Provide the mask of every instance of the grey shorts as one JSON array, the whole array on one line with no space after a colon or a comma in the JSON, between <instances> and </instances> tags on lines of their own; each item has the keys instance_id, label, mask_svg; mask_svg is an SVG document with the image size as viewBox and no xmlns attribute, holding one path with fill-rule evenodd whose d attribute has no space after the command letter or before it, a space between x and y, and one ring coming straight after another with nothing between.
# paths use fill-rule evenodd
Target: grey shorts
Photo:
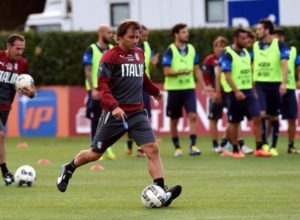
<instances>
[{"instance_id":1,"label":"grey shorts","mask_svg":"<svg viewBox=\"0 0 300 220\"><path fill-rule=\"evenodd\" d=\"M135 112L126 114L127 118L126 119L128 126L128 132L124 127L123 123L121 119L117 119L112 116L110 112L103 111L100 117L95 137L93 141L91 146L93 151L99 153L104 153L106 149L115 143L119 139L123 136L126 131L133 139L136 143L136 144L140 146L147 143L155 142L156 138L154 133L149 123L149 119L145 110Z\"/></svg>"},{"instance_id":2,"label":"grey shorts","mask_svg":"<svg viewBox=\"0 0 300 220\"><path fill-rule=\"evenodd\" d=\"M4 131L5 129L6 123L8 118L9 112L9 111L4 110L0 110L0 131Z\"/></svg>"}]
</instances>

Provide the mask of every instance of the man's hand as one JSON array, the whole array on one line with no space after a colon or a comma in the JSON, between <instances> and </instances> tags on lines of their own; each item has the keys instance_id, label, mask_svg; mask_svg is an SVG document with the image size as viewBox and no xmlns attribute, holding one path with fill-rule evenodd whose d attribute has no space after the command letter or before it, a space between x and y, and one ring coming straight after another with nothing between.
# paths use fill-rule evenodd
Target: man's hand
<instances>
[{"instance_id":1,"label":"man's hand","mask_svg":"<svg viewBox=\"0 0 300 220\"><path fill-rule=\"evenodd\" d=\"M280 86L279 91L282 97L285 93L286 95L286 84L285 83L281 83Z\"/></svg>"},{"instance_id":2,"label":"man's hand","mask_svg":"<svg viewBox=\"0 0 300 220\"><path fill-rule=\"evenodd\" d=\"M207 96L211 98L213 98L215 94L214 95L215 91L215 90L211 85L207 86L206 85L203 87L202 94Z\"/></svg>"},{"instance_id":3,"label":"man's hand","mask_svg":"<svg viewBox=\"0 0 300 220\"><path fill-rule=\"evenodd\" d=\"M154 99L158 101L160 101L161 100L163 96L161 92L159 92L159 94L155 96L153 96Z\"/></svg>"},{"instance_id":4,"label":"man's hand","mask_svg":"<svg viewBox=\"0 0 300 220\"><path fill-rule=\"evenodd\" d=\"M19 90L20 93L30 98L34 98L36 95L36 90L34 86L30 86L32 87L25 87Z\"/></svg>"},{"instance_id":5,"label":"man's hand","mask_svg":"<svg viewBox=\"0 0 300 220\"><path fill-rule=\"evenodd\" d=\"M246 97L244 93L239 90L234 93L237 100L240 101L245 99Z\"/></svg>"},{"instance_id":6,"label":"man's hand","mask_svg":"<svg viewBox=\"0 0 300 220\"><path fill-rule=\"evenodd\" d=\"M214 99L215 103L220 104L222 103L222 96L221 92L216 92L214 96Z\"/></svg>"},{"instance_id":7,"label":"man's hand","mask_svg":"<svg viewBox=\"0 0 300 220\"><path fill-rule=\"evenodd\" d=\"M98 90L94 88L92 88L91 91L91 96L93 100L100 100L100 94Z\"/></svg>"},{"instance_id":8,"label":"man's hand","mask_svg":"<svg viewBox=\"0 0 300 220\"><path fill-rule=\"evenodd\" d=\"M112 116L118 119L122 119L125 120L125 116L126 116L124 111L120 107L116 107L113 111L112 109Z\"/></svg>"}]
</instances>

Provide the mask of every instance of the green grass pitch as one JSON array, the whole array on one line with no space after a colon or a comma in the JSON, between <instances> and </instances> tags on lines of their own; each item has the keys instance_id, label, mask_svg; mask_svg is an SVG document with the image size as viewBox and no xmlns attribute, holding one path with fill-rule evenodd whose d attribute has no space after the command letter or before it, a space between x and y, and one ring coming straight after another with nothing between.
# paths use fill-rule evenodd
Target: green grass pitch
<instances>
[{"instance_id":1,"label":"green grass pitch","mask_svg":"<svg viewBox=\"0 0 300 220\"><path fill-rule=\"evenodd\" d=\"M15 185L8 186L0 185L0 219L28 219L32 220L41 219L81 219L130 220L134 219L153 220L160 219L181 220L216 219L220 220L261 219L300 219L300 155L287 155L286 150L287 137L279 137L279 156L275 158L256 158L252 155L243 159L221 158L211 151L211 144L208 137L198 137L198 144L203 154L199 157L190 157L187 152L188 138L183 136L181 143L186 146L183 158L173 158L173 148L169 137L163 137L160 144L161 154L165 170L165 180L167 185L182 184L184 193L169 207L160 209L147 209L143 207L140 198L140 193L145 186L153 182L146 171L146 159L125 155L125 138L121 139L113 148L118 158L114 161L105 160L92 163L79 168L74 175L66 192L62 193L57 190L55 184L61 164L70 161L80 150L89 147L89 139L85 137L77 137L75 138L8 138L6 143L8 167L13 172L21 165L27 164L33 166L37 173L37 179L35 185L30 188L19 188ZM105 170L95 171L90 171L89 167L94 164L101 164ZM29 144L29 148L21 149L16 146L22 140ZM47 158L50 164L38 165L37 160ZM253 138L246 138L248 145L254 144ZM296 145L300 146L298 139Z\"/></svg>"}]
</instances>

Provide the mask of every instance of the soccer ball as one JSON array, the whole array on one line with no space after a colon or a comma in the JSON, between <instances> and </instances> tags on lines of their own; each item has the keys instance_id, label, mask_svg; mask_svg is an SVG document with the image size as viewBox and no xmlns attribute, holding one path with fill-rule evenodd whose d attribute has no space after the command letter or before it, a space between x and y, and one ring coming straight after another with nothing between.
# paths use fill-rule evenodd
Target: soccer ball
<instances>
[{"instance_id":1,"label":"soccer ball","mask_svg":"<svg viewBox=\"0 0 300 220\"><path fill-rule=\"evenodd\" d=\"M20 74L20 76L19 74L15 83L15 87L18 92L20 92L20 90L26 87L31 88L33 85L34 87L34 81L32 77L28 74Z\"/></svg>"},{"instance_id":2,"label":"soccer ball","mask_svg":"<svg viewBox=\"0 0 300 220\"><path fill-rule=\"evenodd\" d=\"M141 200L143 204L146 208L159 208L163 206L165 204L166 200L166 194L164 190L160 187L156 185L153 184L146 187L144 189L141 194Z\"/></svg>"},{"instance_id":3,"label":"soccer ball","mask_svg":"<svg viewBox=\"0 0 300 220\"><path fill-rule=\"evenodd\" d=\"M16 171L14 176L14 180L18 187L19 186L26 186L30 187L35 181L36 177L36 173L33 167L32 167L28 165L21 165Z\"/></svg>"}]
</instances>

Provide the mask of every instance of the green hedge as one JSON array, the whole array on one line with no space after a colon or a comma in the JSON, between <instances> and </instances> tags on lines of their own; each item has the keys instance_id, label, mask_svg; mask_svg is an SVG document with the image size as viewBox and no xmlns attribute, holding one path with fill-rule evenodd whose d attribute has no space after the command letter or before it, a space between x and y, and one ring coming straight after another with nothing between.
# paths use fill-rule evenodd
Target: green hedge
<instances>
[{"instance_id":1,"label":"green hedge","mask_svg":"<svg viewBox=\"0 0 300 220\"><path fill-rule=\"evenodd\" d=\"M25 56L29 61L30 68L36 83L36 85L84 85L84 78L83 67L81 62L83 53L87 46L96 41L97 37L96 33L84 32L61 32L33 33L29 32L24 34L26 38L26 45ZM211 29L204 28L200 29L190 29L190 42L193 44L200 55L200 60L202 61L204 57L212 52L212 41L219 35L221 35L231 39L231 35L232 29L228 28L219 28ZM171 33L170 30L151 30L149 42L154 51L160 53L160 59L163 52L172 41ZM300 27L290 27L285 28L287 36L287 42L300 48ZM163 82L162 66L159 64L156 69L152 74L153 81L158 82ZM0 32L0 36L1 48L5 48L6 37L10 34L6 32Z\"/></svg>"}]
</instances>

